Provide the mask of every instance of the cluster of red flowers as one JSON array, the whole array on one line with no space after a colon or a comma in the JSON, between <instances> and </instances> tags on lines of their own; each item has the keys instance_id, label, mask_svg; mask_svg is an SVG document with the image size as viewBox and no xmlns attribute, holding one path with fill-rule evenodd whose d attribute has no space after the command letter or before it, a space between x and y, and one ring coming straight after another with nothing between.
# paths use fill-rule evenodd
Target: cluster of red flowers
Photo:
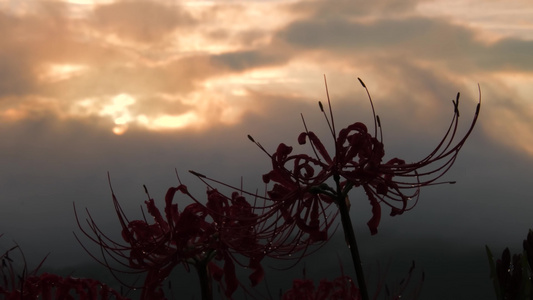
<instances>
[{"instance_id":1,"label":"cluster of red flowers","mask_svg":"<svg viewBox=\"0 0 533 300\"><path fill-rule=\"evenodd\" d=\"M153 224L146 219L128 221L113 192L113 200L122 228L122 235L126 244L118 243L108 238L89 217L88 223L92 232L83 232L103 248L107 254L126 260L125 266L147 273L144 286L142 299L163 299L162 282L178 264L195 266L201 278L212 278L220 282L227 297L231 296L240 284L235 273L235 263L250 268L252 285L256 285L263 278L262 259L267 256L282 259L299 252L307 256L309 245L324 244L330 236L329 230L337 213L327 210L333 204L348 204L348 193L353 188L362 187L371 203L372 217L367 223L372 234L376 234L380 221L382 204L390 207L392 216L401 214L416 205L421 187L438 184L437 180L450 168L477 121L480 105L478 104L473 121L466 134L454 144L458 128L459 110L459 94L456 95L452 121L444 137L433 151L426 157L416 163L408 163L398 158L382 161L385 154L379 117L374 114L374 134L370 133L366 125L356 121L337 133L328 95L329 117L320 102L320 108L325 117L334 141L334 153L330 154L323 143L314 132L308 130L304 120L305 131L298 136L298 144L303 145L309 143L315 156L293 153L293 148L282 143L272 155L249 135L249 139L270 157L273 168L263 176L264 183L274 183L267 193L267 197L245 192L237 188L231 197L227 197L210 185L208 181L228 185L198 173L190 171L208 185L207 203L203 204L192 196L183 184L169 189L165 198L164 217L151 198L146 202L148 212L154 219ZM195 201L180 212L173 198L178 191ZM243 195L253 196L255 200L253 205L246 201ZM211 290L211 286L204 286L202 290ZM306 286L309 282L303 281L299 286ZM318 289L325 290L326 282ZM373 110L372 98L368 95ZM289 295L298 291L296 287Z\"/></svg>"},{"instance_id":2,"label":"cluster of red flowers","mask_svg":"<svg viewBox=\"0 0 533 300\"><path fill-rule=\"evenodd\" d=\"M182 264L188 271L191 265L202 275L211 277L221 283L227 297L231 297L239 284L235 269L235 262L254 271L249 277L253 286L259 283L265 275L260 262L264 256L264 246L259 243L257 221L257 216L250 205L243 196L235 192L230 199L214 189L207 190L207 202L204 206L192 196L184 184L168 189L165 198L164 217L151 197L145 202L148 212L153 218L153 223L145 219L129 221L124 214L113 191L113 201L122 229L122 236L126 244L118 243L107 237L89 217L91 233L84 230L85 235L101 246L105 252L127 267L147 274L143 287L142 299L164 299L162 283L176 266ZM174 198L178 192L195 201L180 212ZM114 270L121 271L108 264L105 258L102 263ZM248 262L242 262L244 257Z\"/></svg>"},{"instance_id":3,"label":"cluster of red flowers","mask_svg":"<svg viewBox=\"0 0 533 300\"><path fill-rule=\"evenodd\" d=\"M0 271L1 276L0 281L0 298L7 300L32 300L36 299L49 300L69 300L73 299L88 300L106 300L110 299L123 300L129 300L108 286L94 279L67 277L62 277L54 274L44 273L38 275L38 271L41 267L42 263L36 268L29 272L25 266L22 274L17 274L13 265L13 259L9 257L11 252L19 247L15 246L0 255L1 266Z\"/></svg>"},{"instance_id":4,"label":"cluster of red flowers","mask_svg":"<svg viewBox=\"0 0 533 300\"><path fill-rule=\"evenodd\" d=\"M359 289L355 285L351 278L345 275L343 275L331 281L324 279L322 279L316 289L312 280L308 279L294 279L292 288L283 294L282 300L298 300L302 299L317 300L361 300Z\"/></svg>"},{"instance_id":5,"label":"cluster of red flowers","mask_svg":"<svg viewBox=\"0 0 533 300\"><path fill-rule=\"evenodd\" d=\"M0 294L7 300L20 300L41 299L46 300L59 299L71 300L77 299L84 300L105 300L109 299L124 300L129 299L122 296L118 292L113 290L106 285L94 279L66 277L62 277L54 274L44 273L43 274L26 277L20 282L18 287L12 287L9 289L4 289L0 287Z\"/></svg>"},{"instance_id":6,"label":"cluster of red flowers","mask_svg":"<svg viewBox=\"0 0 533 300\"><path fill-rule=\"evenodd\" d=\"M273 154L269 154L263 147L249 136L272 160L272 170L263 176L265 183L274 182L272 189L268 193L269 199L278 203L278 209L282 211L286 219L296 219L300 229L307 232L318 239L326 237L325 232L320 230L319 216L323 214L318 209L337 201L345 201L350 190L355 187L363 188L371 204L373 216L367 224L372 234L376 234L381 217L381 204L391 207L390 216L402 214L416 205L421 187L432 185L447 172L454 162L460 150L472 131L479 115L480 103L477 107L474 118L466 134L454 145L453 142L457 134L459 115L459 92L454 103L454 114L447 132L434 150L422 160L412 163L407 163L399 158L393 158L383 163L385 153L382 137L378 138L378 127L381 134L380 118L374 114L374 134L370 134L365 124L356 122L336 132L329 96L328 103L331 117L327 116L321 103L318 104L325 117L334 141L334 152L331 156L322 142L314 132L308 130L304 122L305 131L298 136L298 144L303 145L309 142L316 157L305 154L292 154L293 148L282 143ZM332 188L327 183L332 178L335 184ZM360 83L366 89L365 84L359 79ZM299 217L305 212L305 219ZM368 93L372 108L372 101Z\"/></svg>"},{"instance_id":7,"label":"cluster of red flowers","mask_svg":"<svg viewBox=\"0 0 533 300\"><path fill-rule=\"evenodd\" d=\"M372 134L364 123L354 122L337 132L328 94L329 117L321 102L319 106L325 118L334 142L334 152L330 153L316 134L308 129L304 120L304 130L297 139L299 145L309 144L314 155L293 152L294 148L282 143L272 155L249 135L250 140L269 156L273 168L262 177L265 183L272 183L265 197L236 188L229 198L209 183L212 182L229 187L224 183L190 171L207 185L207 199L205 203L196 199L183 184L167 189L164 210L160 211L146 190L149 199L144 203L151 219L129 220L122 209L112 189L112 199L121 226L122 242L114 241L98 227L88 212L87 229L82 226L76 212L79 227L87 237L102 248L103 257L92 256L112 271L130 271L146 274L141 299L166 299L163 290L163 282L179 264L188 270L194 266L200 277L203 299L212 299L211 278L218 282L226 297L230 298L241 284L236 275L236 265L248 268L252 273L248 276L253 287L264 278L262 262L265 257L300 259L313 251L308 251L311 245L323 245L331 235L330 229L338 212L328 208L334 204L339 207L345 231L352 226L347 210L349 206L348 194L353 188L362 187L370 201L372 216L367 224L372 234L376 234L380 222L382 205L389 206L391 216L400 215L416 205L422 187L442 183L438 181L450 168L477 121L480 105L478 104L471 126L463 137L456 142L459 114L459 93L453 103L454 114L447 132L434 150L421 160L412 164L396 157L384 162L385 154L379 117L374 113L374 129ZM295 280L293 287L282 299L368 299L363 285L358 289L349 277L343 275L332 282L322 280L316 290L311 280ZM100 283L88 280L63 279L49 274L25 278L23 292L49 296L53 286L57 296L73 288L82 298L93 299L98 288L103 300L111 294L122 300L119 295ZM179 194L192 202L180 211L176 199ZM22 289L0 289L0 295L22 295ZM253 204L246 200L245 196L254 197ZM364 279L358 278L359 285L364 283ZM356 259L352 252L358 277ZM373 110L372 98L368 95Z\"/></svg>"}]
</instances>

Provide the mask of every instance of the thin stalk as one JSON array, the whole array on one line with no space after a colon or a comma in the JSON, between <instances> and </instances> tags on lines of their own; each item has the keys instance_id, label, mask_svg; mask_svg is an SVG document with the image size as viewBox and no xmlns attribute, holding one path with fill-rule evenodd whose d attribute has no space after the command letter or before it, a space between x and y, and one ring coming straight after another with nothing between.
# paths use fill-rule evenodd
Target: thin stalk
<instances>
[{"instance_id":1,"label":"thin stalk","mask_svg":"<svg viewBox=\"0 0 533 300\"><path fill-rule=\"evenodd\" d=\"M201 290L202 300L213 300L212 284L211 277L208 271L208 264L203 262L197 264L196 267L199 278Z\"/></svg>"},{"instance_id":2,"label":"thin stalk","mask_svg":"<svg viewBox=\"0 0 533 300\"><path fill-rule=\"evenodd\" d=\"M346 240L348 244L351 254L354 267L356 272L357 280L359 287L362 300L369 300L368 292L365 279L360 256L355 235L348 209L345 196L341 191L339 182L340 181L336 180L337 184L337 202L341 216L341 220Z\"/></svg>"}]
</instances>

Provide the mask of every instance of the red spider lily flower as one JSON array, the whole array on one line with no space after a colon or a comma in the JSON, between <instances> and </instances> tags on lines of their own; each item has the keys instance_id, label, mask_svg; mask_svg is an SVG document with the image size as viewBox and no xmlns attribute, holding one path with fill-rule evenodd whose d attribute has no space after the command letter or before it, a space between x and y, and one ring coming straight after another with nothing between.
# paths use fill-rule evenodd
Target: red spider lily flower
<instances>
[{"instance_id":1,"label":"red spider lily flower","mask_svg":"<svg viewBox=\"0 0 533 300\"><path fill-rule=\"evenodd\" d=\"M20 288L10 290L0 287L0 295L7 300L20 300L41 299L46 300L59 299L75 299L72 295L73 292L77 297L76 299L85 300L106 300L110 299L123 300L130 299L119 295L121 294L113 290L106 285L96 280L83 278L63 277L54 274L44 273L39 276L35 275L24 278L19 284Z\"/></svg>"},{"instance_id":2,"label":"red spider lily flower","mask_svg":"<svg viewBox=\"0 0 533 300\"><path fill-rule=\"evenodd\" d=\"M312 280L305 278L305 268L304 271L304 279L294 279L292 288L284 293L281 298L282 300L305 299L334 299L345 300L362 299L360 290L355 284L353 280L342 271L340 276L331 281L322 279L316 289ZM385 278L378 278L378 282L377 289L372 299L388 299L392 300L409 299L413 300L418 299L422 285L424 281L424 272L422 272L420 280L416 286L412 286L413 274L415 268L415 264L413 260L406 277L396 282L389 289L389 285L385 283ZM384 295L381 294L384 290Z\"/></svg>"},{"instance_id":3,"label":"red spider lily flower","mask_svg":"<svg viewBox=\"0 0 533 300\"><path fill-rule=\"evenodd\" d=\"M250 265L255 265L265 256L272 257L277 259L296 260L295 264L304 257L313 253L328 241L328 230L334 221L334 217L326 210L333 201L324 204L326 196L309 193L307 199L298 203L277 202L268 197L261 196L256 193L248 192L236 187L193 171L189 171L207 185L211 189L215 188L208 182L213 182L237 191L232 195L246 194L255 197L254 205L246 204L247 209L251 209L251 219L255 224L254 238L259 242L254 245L253 251L249 251L249 257L256 258L250 261ZM236 200L245 198L241 197L229 199L234 207L240 207ZM283 189L279 191L280 195L284 193ZM302 253L302 255L292 255L296 253ZM261 199L263 203L256 203ZM311 250L310 246L317 246Z\"/></svg>"},{"instance_id":4,"label":"red spider lily flower","mask_svg":"<svg viewBox=\"0 0 533 300\"><path fill-rule=\"evenodd\" d=\"M359 291L350 277L345 275L343 275L331 281L324 279L320 281L319 285L316 289L312 280L306 279L294 279L292 288L283 294L282 300L297 300L301 299L318 300L360 300L361 298Z\"/></svg>"},{"instance_id":5,"label":"red spider lily flower","mask_svg":"<svg viewBox=\"0 0 533 300\"><path fill-rule=\"evenodd\" d=\"M35 276L27 277L21 285L25 288L20 291L14 291L13 298L6 299L37 299L49 300L56 299L74 299L71 293L78 295L76 299L85 300L95 300L99 299L104 300L110 299L125 300L130 298L122 297L119 293L109 288L108 286L93 279L66 277L64 278L54 274L44 273L39 276Z\"/></svg>"},{"instance_id":6,"label":"red spider lily flower","mask_svg":"<svg viewBox=\"0 0 533 300\"><path fill-rule=\"evenodd\" d=\"M165 197L164 217L151 197L145 202L148 212L153 218L153 222L146 220L127 220L113 191L112 196L115 207L122 229L122 237L127 244L118 243L107 237L94 223L90 215L88 221L92 234L84 230L78 222L83 233L102 248L104 254L110 255L113 259L128 268L147 273L141 299L165 299L162 289L162 283L177 265L182 264L189 271L192 264L206 281L212 278L220 282L226 295L229 299L240 284L235 271L235 263L249 268L253 271L250 277L252 285L258 284L264 276L260 262L264 256L263 246L258 244L257 234L255 233L258 217L252 212L252 208L242 196L234 193L230 199L216 190L207 190L207 204L202 204L189 193L185 185L181 184L168 190ZM180 212L174 198L178 191L195 201L188 205ZM103 260L97 259L113 271L121 271L109 265L108 260L105 256ZM241 262L242 257L248 259L248 263Z\"/></svg>"},{"instance_id":7,"label":"red spider lily flower","mask_svg":"<svg viewBox=\"0 0 533 300\"><path fill-rule=\"evenodd\" d=\"M263 180L267 183L271 181L276 182L273 187L268 193L270 199L276 203L285 223L295 223L300 230L309 234L311 240L316 241L323 241L327 240L327 230L330 226L321 226L320 221L320 217L325 214L326 208L335 201L327 195L316 193L313 189L319 186L328 179L329 175L322 167L315 175L315 169L323 166L320 161L305 154L291 155L292 148L282 143L278 147L277 151L271 156L273 168L273 170L263 176ZM285 167L288 165L292 167L292 172Z\"/></svg>"},{"instance_id":8,"label":"red spider lily flower","mask_svg":"<svg viewBox=\"0 0 533 300\"><path fill-rule=\"evenodd\" d=\"M55 299L59 300L66 299L74 299L73 294L77 296L76 299L85 300L106 300L110 299L123 300L128 299L105 284L93 279L67 277L63 277L49 273L37 274L46 258L34 269L30 271L27 270L24 254L20 252L24 262L24 267L21 275L18 275L13 266L13 259L9 258L9 253L20 247L15 246L10 249L0 256L2 263L0 270L1 277L0 284L0 298L7 300L24 300L37 299L50 300Z\"/></svg>"},{"instance_id":9,"label":"red spider lily flower","mask_svg":"<svg viewBox=\"0 0 533 300\"><path fill-rule=\"evenodd\" d=\"M338 201L346 201L348 192L354 187L363 187L372 207L372 217L367 224L372 234L376 234L381 216L381 204L391 207L391 216L402 214L416 205L421 187L442 183L437 181L449 170L474 127L479 114L480 106L479 102L472 122L467 132L460 140L453 144L457 134L459 115L459 94L457 94L452 121L446 133L435 149L427 156L418 162L408 163L397 157L383 163L384 149L379 118L374 112L374 133L370 134L364 123L356 122L336 133L331 104L328 94L329 118L325 113L321 102L319 107L324 114L334 141L334 153L330 154L322 142L314 132L308 130L304 120L305 131L298 136L298 143L302 145L309 142L316 157L305 154L292 154L293 148L281 143L274 154L270 154L258 143L249 137L255 143L272 159L272 170L263 177L265 183L274 182L273 186L268 193L270 199L279 203L278 208L286 219L295 219L300 229L316 237L324 233L316 230L319 223L319 216L316 212L315 207ZM306 208L310 213L305 222L299 216ZM366 90L373 110L372 100L364 83L358 79ZM332 178L336 186L331 187L325 182ZM380 130L380 137L378 137L378 126Z\"/></svg>"},{"instance_id":10,"label":"red spider lily flower","mask_svg":"<svg viewBox=\"0 0 533 300\"><path fill-rule=\"evenodd\" d=\"M235 254L242 255L249 258L248 266L255 271L250 276L252 285L256 285L264 278L264 272L260 262L264 256L263 247L259 242L258 226L261 219L253 211L253 207L248 203L244 197L236 192L232 193L232 197L228 198L215 189L208 190L208 201L206 205L209 214L213 220L214 229L217 236L215 248L219 249L216 254L216 258L223 259L228 263L236 261ZM219 250L224 249L224 251Z\"/></svg>"}]
</instances>

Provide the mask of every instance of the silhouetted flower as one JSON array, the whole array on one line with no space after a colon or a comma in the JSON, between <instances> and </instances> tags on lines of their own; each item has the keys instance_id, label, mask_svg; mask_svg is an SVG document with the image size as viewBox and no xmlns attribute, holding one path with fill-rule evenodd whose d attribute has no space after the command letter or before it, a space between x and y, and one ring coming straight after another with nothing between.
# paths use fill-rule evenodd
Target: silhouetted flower
<instances>
[{"instance_id":1,"label":"silhouetted flower","mask_svg":"<svg viewBox=\"0 0 533 300\"><path fill-rule=\"evenodd\" d=\"M191 264L201 272L208 270L210 276L221 283L227 297L231 297L239 285L235 270L235 263L253 269L250 279L253 286L263 279L263 270L260 263L264 255L263 246L258 244L256 230L258 217L252 211L252 207L241 195L234 193L230 199L216 190L207 190L207 204L202 204L189 193L185 185L181 184L168 190L165 197L164 217L151 198L145 202L148 212L153 218L153 223L146 220L127 220L113 191L112 193L113 201L122 229L122 237L127 244L118 243L107 237L96 225L89 214L88 223L93 234L88 233L80 226L85 235L102 247L103 251L127 267L147 274L143 288L142 299L165 299L161 288L163 282L177 265L183 264L188 271ZM179 212L177 204L172 201L178 191L194 201ZM118 271L104 258L101 262L113 271ZM247 263L241 262L242 257L248 259Z\"/></svg>"},{"instance_id":2,"label":"silhouetted flower","mask_svg":"<svg viewBox=\"0 0 533 300\"><path fill-rule=\"evenodd\" d=\"M79 300L101 300L114 299L119 300L123 299L125 300L130 298L124 297L104 284L94 279L66 277L62 277L54 274L44 273L38 276L36 275L27 277L21 284L24 289L12 291L5 299L39 299L48 300L55 299L59 300L64 299L75 299L72 295L73 292Z\"/></svg>"},{"instance_id":3,"label":"silhouetted flower","mask_svg":"<svg viewBox=\"0 0 533 300\"><path fill-rule=\"evenodd\" d=\"M507 248L503 251L501 259L496 260L496 268L497 278L499 282L500 287L503 294L503 299L518 299L518 295L520 294L522 281L523 271L527 271L522 269L522 254L515 254L511 256L509 248Z\"/></svg>"},{"instance_id":4,"label":"silhouetted flower","mask_svg":"<svg viewBox=\"0 0 533 300\"><path fill-rule=\"evenodd\" d=\"M256 193L251 193L193 171L189 171L206 184L209 188L213 188L207 181L214 182L254 197L254 205L247 204L253 213L253 219L256 225L254 235L258 242L262 255L255 251L252 257L261 257L268 256L278 259L299 260L319 249L319 247L309 251L309 245L322 246L328 241L328 229L335 220L330 213L326 213L326 209L332 202L324 204L326 196L308 193L306 200L293 203L285 202L277 202L269 197L260 196ZM292 256L298 252L303 252L303 255ZM278 193L284 193L281 189Z\"/></svg>"},{"instance_id":5,"label":"silhouetted flower","mask_svg":"<svg viewBox=\"0 0 533 300\"><path fill-rule=\"evenodd\" d=\"M331 281L322 278L316 290L312 280L308 279L294 279L292 288L283 294L282 300L298 300L302 299L317 300L360 300L361 298L359 291L350 277L345 275L343 275Z\"/></svg>"},{"instance_id":6,"label":"silhouetted flower","mask_svg":"<svg viewBox=\"0 0 533 300\"><path fill-rule=\"evenodd\" d=\"M274 186L268 192L269 199L276 203L276 209L280 211L284 223L292 224L293 222L301 231L308 233L312 241L323 241L327 239L327 230L330 226L321 226L320 218L324 216L326 208L335 201L329 196L315 192L313 189L319 186L327 180L330 175L324 168L320 168L315 172L318 167L323 167L321 161L304 154L291 155L293 148L282 143L278 147L276 152L271 155L273 170L263 176L263 180L267 183L271 182L275 182Z\"/></svg>"},{"instance_id":7,"label":"silhouetted flower","mask_svg":"<svg viewBox=\"0 0 533 300\"><path fill-rule=\"evenodd\" d=\"M498 300L513 299L532 299L531 287L533 286L533 274L531 265L533 238L533 232L530 228L526 240L523 241L524 252L520 254L515 254L511 255L509 248L505 248L500 259L495 259L487 245L486 250L489 262L491 272L490 277L492 280L496 296Z\"/></svg>"},{"instance_id":8,"label":"silhouetted flower","mask_svg":"<svg viewBox=\"0 0 533 300\"><path fill-rule=\"evenodd\" d=\"M459 114L459 93L454 103L454 114L450 125L446 133L435 149L427 156L418 162L408 163L398 157L382 162L385 152L381 137L378 138L378 127L381 134L380 118L374 114L374 134L369 133L366 125L356 122L336 132L329 96L328 101L331 116L327 116L320 102L320 109L324 114L334 141L334 153L330 154L322 142L314 132L308 130L304 121L305 131L298 136L298 143L302 145L309 142L315 155L314 157L306 154L293 154L293 148L282 143L273 154L269 154L260 144L249 138L268 154L272 162L272 170L263 177L265 183L274 182L273 186L268 192L269 199L276 203L285 220L294 220L300 229L308 233L316 239L325 238L325 232L321 230L319 218L322 206L326 206L336 201L346 201L348 193L353 187L363 187L372 207L372 217L368 223L371 233L376 235L381 216L381 204L391 207L391 216L399 215L416 205L421 187L437 184L437 180L447 172L454 162L461 148L473 129L479 114L480 104L479 102L472 122L467 132L460 140L453 144L457 133ZM329 186L328 179L334 180L334 187ZM366 90L364 83L359 81ZM372 101L368 93L372 108Z\"/></svg>"},{"instance_id":9,"label":"silhouetted flower","mask_svg":"<svg viewBox=\"0 0 533 300\"><path fill-rule=\"evenodd\" d=\"M70 276L64 277L49 273L38 274L39 270L46 258L34 269L30 271L27 268L24 256L20 251L24 265L22 272L15 270L10 253L16 249L19 249L18 245L11 248L1 255L2 266L0 268L0 298L7 300L25 300L36 299L51 300L74 299L74 295L81 300L106 300L110 299L123 300L128 299L105 284L93 279L83 278L75 278Z\"/></svg>"}]
</instances>

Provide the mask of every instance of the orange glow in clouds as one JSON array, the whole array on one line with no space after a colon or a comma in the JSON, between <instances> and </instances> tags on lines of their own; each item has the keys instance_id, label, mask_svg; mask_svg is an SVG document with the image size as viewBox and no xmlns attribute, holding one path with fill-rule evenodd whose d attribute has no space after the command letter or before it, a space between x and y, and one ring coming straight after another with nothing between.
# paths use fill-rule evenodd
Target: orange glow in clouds
<instances>
[{"instance_id":1,"label":"orange glow in clouds","mask_svg":"<svg viewBox=\"0 0 533 300\"><path fill-rule=\"evenodd\" d=\"M532 66L529 62L533 37L533 8L527 0L507 1L455 0L409 1L399 6L392 0L374 2L340 1L333 3L326 1L193 1L139 0L133 1L87 0L20 1L0 0L0 31L3 35L0 60L0 118L4 121L22 121L48 114L60 119L97 118L103 120L114 134L124 134L133 128L156 131L179 130L205 130L214 126L239 124L245 114L275 111L276 100L305 101L313 102L324 97L322 74L327 75L332 97L337 101L360 101L366 107L366 98L357 96L356 79L360 75L369 85L381 109L403 108L406 103L414 108L402 111L407 126L416 126L412 119L423 121L440 113L435 107L441 99L458 91L476 97L477 91L467 91L479 82L488 104L483 113L495 117L483 119L482 125L491 128L491 137L514 134L512 146L533 155L532 109ZM493 87L505 86L505 91Z\"/></svg>"},{"instance_id":2,"label":"orange glow in clouds","mask_svg":"<svg viewBox=\"0 0 533 300\"><path fill-rule=\"evenodd\" d=\"M82 75L88 68L87 66L74 64L49 64L39 72L38 77L40 81L51 82L56 82L70 79L71 78Z\"/></svg>"},{"instance_id":3,"label":"orange glow in clouds","mask_svg":"<svg viewBox=\"0 0 533 300\"><path fill-rule=\"evenodd\" d=\"M103 108L100 112L100 116L110 116L114 121L115 126L113 128L113 132L118 135L123 134L127 129L128 123L130 123L133 118L129 112L128 107L136 102L134 98L129 95L125 94L121 94L116 96L112 99L112 103L105 106Z\"/></svg>"}]
</instances>

